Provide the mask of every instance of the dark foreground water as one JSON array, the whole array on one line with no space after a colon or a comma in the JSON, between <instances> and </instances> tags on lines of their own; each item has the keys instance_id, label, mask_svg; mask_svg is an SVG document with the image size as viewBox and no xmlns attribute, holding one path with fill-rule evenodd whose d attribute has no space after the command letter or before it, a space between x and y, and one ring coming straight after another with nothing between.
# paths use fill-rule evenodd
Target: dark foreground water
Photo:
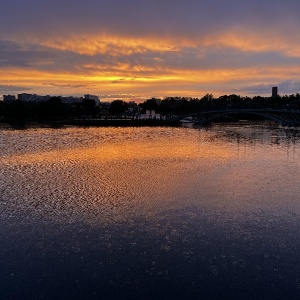
<instances>
[{"instance_id":1,"label":"dark foreground water","mask_svg":"<svg viewBox=\"0 0 300 300\"><path fill-rule=\"evenodd\" d=\"M203 130L188 128L85 128L0 130L0 299L213 299L300 299L300 130L279 128L268 125L222 125Z\"/></svg>"}]
</instances>

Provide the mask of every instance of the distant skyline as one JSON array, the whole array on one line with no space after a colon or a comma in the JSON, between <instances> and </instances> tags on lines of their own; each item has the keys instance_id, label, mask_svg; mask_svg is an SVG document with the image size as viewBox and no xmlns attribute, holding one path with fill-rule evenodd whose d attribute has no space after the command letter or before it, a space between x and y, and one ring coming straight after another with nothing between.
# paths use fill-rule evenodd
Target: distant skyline
<instances>
[{"instance_id":1,"label":"distant skyline","mask_svg":"<svg viewBox=\"0 0 300 300\"><path fill-rule=\"evenodd\" d=\"M104 101L117 99L141 101L150 97L179 96L201 97L207 93L211 93L216 97L226 94L238 94L244 96L252 96L256 95L269 96L273 86L278 86L280 95L300 92L300 37L298 32L300 27L300 2L292 0L243 0L212 1L208 0L175 0L171 2L135 0L61 0L2 0L0 4L1 13L0 26L0 94L34 93L44 95L71 95L96 94Z\"/></svg>"}]
</instances>

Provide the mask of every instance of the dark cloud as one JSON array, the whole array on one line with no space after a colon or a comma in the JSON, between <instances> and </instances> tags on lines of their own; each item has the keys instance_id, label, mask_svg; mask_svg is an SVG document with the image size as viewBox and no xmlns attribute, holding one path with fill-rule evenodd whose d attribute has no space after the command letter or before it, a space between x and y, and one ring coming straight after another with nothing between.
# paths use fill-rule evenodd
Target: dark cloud
<instances>
[{"instance_id":1,"label":"dark cloud","mask_svg":"<svg viewBox=\"0 0 300 300\"><path fill-rule=\"evenodd\" d=\"M99 0L63 0L29 0L25 1L9 0L1 0L1 11L6 13L1 14L0 25L3 36L17 34L50 35L61 35L99 33L114 33L127 36L148 36L199 37L218 31L227 31L237 27L242 28L264 31L274 30L285 31L287 26L294 25L294 32L300 23L298 16L300 9L300 2L292 0L263 0L247 0L243 1L237 0L212 0L175 0L171 1L147 0Z\"/></svg>"},{"instance_id":2,"label":"dark cloud","mask_svg":"<svg viewBox=\"0 0 300 300\"><path fill-rule=\"evenodd\" d=\"M59 60L59 56L54 53L51 49L47 49L42 47L37 44L18 43L10 41L4 40L0 40L1 57L0 62L0 67L7 67L28 68L33 67L36 65L49 65L49 61L53 61L55 58Z\"/></svg>"},{"instance_id":3,"label":"dark cloud","mask_svg":"<svg viewBox=\"0 0 300 300\"><path fill-rule=\"evenodd\" d=\"M287 81L275 82L266 84L262 84L254 85L246 87L242 87L235 91L239 92L243 91L250 95L271 95L271 93L272 87L277 86L280 95L287 95L295 93L300 92L300 81L286 80Z\"/></svg>"},{"instance_id":4,"label":"dark cloud","mask_svg":"<svg viewBox=\"0 0 300 300\"><path fill-rule=\"evenodd\" d=\"M14 68L22 68L43 71L55 72L59 71L70 72L74 72L81 68L82 64L90 61L90 56L84 55L69 51L53 49L54 48L42 46L38 44L22 43L13 42L5 40L0 40L1 57L0 60L0 67L5 68L9 67ZM104 57L102 61L99 56L96 60L101 64L108 58ZM96 62L93 59L92 62Z\"/></svg>"},{"instance_id":5,"label":"dark cloud","mask_svg":"<svg viewBox=\"0 0 300 300\"><path fill-rule=\"evenodd\" d=\"M15 94L29 91L31 88L21 86L9 85L1 85L0 83L0 94Z\"/></svg>"}]
</instances>

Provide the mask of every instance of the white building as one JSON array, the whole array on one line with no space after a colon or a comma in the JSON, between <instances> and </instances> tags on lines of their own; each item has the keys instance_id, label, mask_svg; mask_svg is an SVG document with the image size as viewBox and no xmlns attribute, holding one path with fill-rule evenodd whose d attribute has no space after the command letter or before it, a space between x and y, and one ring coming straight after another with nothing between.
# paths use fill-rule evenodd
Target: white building
<instances>
[{"instance_id":1,"label":"white building","mask_svg":"<svg viewBox=\"0 0 300 300\"><path fill-rule=\"evenodd\" d=\"M146 113L145 114L141 114L140 117L140 119L161 119L161 115L156 113L155 110L146 110Z\"/></svg>"}]
</instances>

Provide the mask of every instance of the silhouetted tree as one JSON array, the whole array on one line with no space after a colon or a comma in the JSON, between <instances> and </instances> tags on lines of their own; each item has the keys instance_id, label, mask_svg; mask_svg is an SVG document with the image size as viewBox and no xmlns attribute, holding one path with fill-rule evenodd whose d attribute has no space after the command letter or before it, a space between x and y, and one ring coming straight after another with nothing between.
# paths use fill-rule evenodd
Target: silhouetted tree
<instances>
[{"instance_id":1,"label":"silhouetted tree","mask_svg":"<svg viewBox=\"0 0 300 300\"><path fill-rule=\"evenodd\" d=\"M10 120L11 119L18 121L23 121L26 119L27 113L27 109L26 104L22 101L17 100L13 102L8 104L7 105L7 116Z\"/></svg>"},{"instance_id":2,"label":"silhouetted tree","mask_svg":"<svg viewBox=\"0 0 300 300\"><path fill-rule=\"evenodd\" d=\"M198 99L191 99L188 103L188 110L190 113L194 113L198 112L202 110L202 101Z\"/></svg>"},{"instance_id":3,"label":"silhouetted tree","mask_svg":"<svg viewBox=\"0 0 300 300\"><path fill-rule=\"evenodd\" d=\"M208 110L213 109L214 105L214 98L212 94L207 94L200 99L200 100L202 104L202 109L204 110Z\"/></svg>"},{"instance_id":4,"label":"silhouetted tree","mask_svg":"<svg viewBox=\"0 0 300 300\"><path fill-rule=\"evenodd\" d=\"M55 119L63 116L64 115L64 111L62 101L60 97L52 97L52 98L45 102L46 116L49 118L55 118Z\"/></svg>"},{"instance_id":5,"label":"silhouetted tree","mask_svg":"<svg viewBox=\"0 0 300 300\"><path fill-rule=\"evenodd\" d=\"M89 116L95 116L98 111L95 101L91 99L83 99L81 105L80 104L81 110L81 114Z\"/></svg>"},{"instance_id":6,"label":"silhouetted tree","mask_svg":"<svg viewBox=\"0 0 300 300\"><path fill-rule=\"evenodd\" d=\"M5 103L2 101L0 101L0 116L3 117L7 114L7 112L6 103Z\"/></svg>"},{"instance_id":7,"label":"silhouetted tree","mask_svg":"<svg viewBox=\"0 0 300 300\"><path fill-rule=\"evenodd\" d=\"M159 106L159 104L161 101L161 100L156 98L153 98L146 100L141 106L144 112L147 110L152 110L157 111Z\"/></svg>"},{"instance_id":8,"label":"silhouetted tree","mask_svg":"<svg viewBox=\"0 0 300 300\"><path fill-rule=\"evenodd\" d=\"M128 108L128 103L122 100L114 100L111 104L109 110L109 114L112 115L120 115L125 113L127 108Z\"/></svg>"},{"instance_id":9,"label":"silhouetted tree","mask_svg":"<svg viewBox=\"0 0 300 300\"><path fill-rule=\"evenodd\" d=\"M164 99L165 100L162 100L158 108L158 112L162 115L164 115L164 116L172 113L172 108L171 104L168 100Z\"/></svg>"}]
</instances>

